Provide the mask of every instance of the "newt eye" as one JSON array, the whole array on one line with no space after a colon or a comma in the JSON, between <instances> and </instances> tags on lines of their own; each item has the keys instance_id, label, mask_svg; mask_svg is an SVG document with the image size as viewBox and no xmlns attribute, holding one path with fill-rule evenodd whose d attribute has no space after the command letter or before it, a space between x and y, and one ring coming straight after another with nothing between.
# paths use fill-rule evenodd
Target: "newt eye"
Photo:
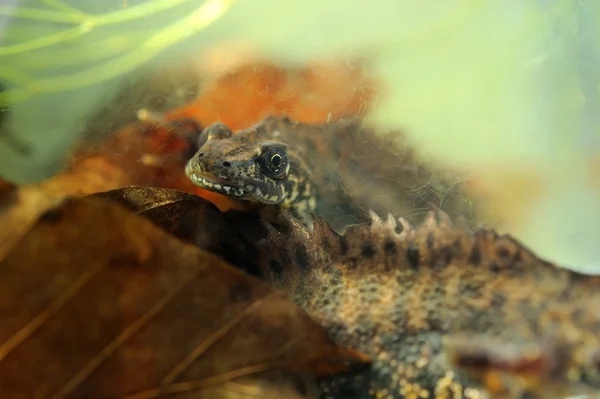
<instances>
[{"instance_id":1,"label":"newt eye","mask_svg":"<svg viewBox=\"0 0 600 399\"><path fill-rule=\"evenodd\" d=\"M286 176L289 169L288 166L288 157L286 149L280 146L275 146L264 150L258 160L258 163L262 173L270 178L276 179L280 179Z\"/></svg>"},{"instance_id":2,"label":"newt eye","mask_svg":"<svg viewBox=\"0 0 600 399\"><path fill-rule=\"evenodd\" d=\"M271 165L275 168L280 168L281 164L282 164L283 160L282 156L279 154L275 154L271 156L270 161Z\"/></svg>"}]
</instances>

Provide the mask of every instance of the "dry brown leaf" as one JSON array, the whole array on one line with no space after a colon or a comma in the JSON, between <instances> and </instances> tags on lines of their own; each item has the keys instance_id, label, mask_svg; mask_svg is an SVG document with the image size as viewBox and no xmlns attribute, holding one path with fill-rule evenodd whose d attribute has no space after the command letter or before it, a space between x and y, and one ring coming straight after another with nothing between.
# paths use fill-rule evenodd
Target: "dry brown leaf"
<instances>
[{"instance_id":1,"label":"dry brown leaf","mask_svg":"<svg viewBox=\"0 0 600 399\"><path fill-rule=\"evenodd\" d=\"M121 131L102 145L100 149L86 151L82 150L69 167L51 179L35 184L16 187L0 180L0 261L4 258L10 249L31 227L40 214L66 197L87 195L117 189L124 186L137 185L153 185L180 189L191 192L196 189L183 172L185 161L180 154L184 139L175 137L174 132L170 137L171 141L175 140L178 146L168 147L169 139L162 140L167 149L159 148L156 142L158 137L146 133L139 127L131 126ZM161 160L154 163L146 161L153 156ZM229 209L226 204L221 206L221 210ZM172 152L170 157L164 153Z\"/></svg>"},{"instance_id":2,"label":"dry brown leaf","mask_svg":"<svg viewBox=\"0 0 600 399\"><path fill-rule=\"evenodd\" d=\"M11 249L29 230L43 212L59 203L63 197L50 195L38 186L24 186L4 191L0 197L0 261L5 258Z\"/></svg>"},{"instance_id":3,"label":"dry brown leaf","mask_svg":"<svg viewBox=\"0 0 600 399\"><path fill-rule=\"evenodd\" d=\"M181 239L198 244L199 235L206 236L212 236L212 241L218 241L223 237L219 237L219 232L224 227L229 229L230 223L246 223L258 220L256 214L241 212L229 212L223 215L213 203L195 195L172 189L151 187L131 186L94 194L97 197L106 198L119 203L134 212L143 216L162 228Z\"/></svg>"},{"instance_id":4,"label":"dry brown leaf","mask_svg":"<svg viewBox=\"0 0 600 399\"><path fill-rule=\"evenodd\" d=\"M142 399L167 396L193 398L218 397L307 397L311 392L301 378L325 376L348 370L348 366L365 363L365 357L334 345L320 327L281 294L271 291L266 285L227 265L214 256L174 238L149 222L112 202L97 198L69 200L46 212L32 229L0 264L0 390L3 398L130 398Z\"/></svg>"},{"instance_id":5,"label":"dry brown leaf","mask_svg":"<svg viewBox=\"0 0 600 399\"><path fill-rule=\"evenodd\" d=\"M294 119L309 123L325 122L329 118L336 119L353 115L364 115L371 107L378 83L366 74L363 67L358 63L316 64L306 68L281 68L272 64L255 61L240 67L213 81L206 87L195 101L187 105L171 111L166 114L167 119L190 118L206 125L219 121L226 124L235 130L253 125L268 115L286 115Z\"/></svg>"},{"instance_id":6,"label":"dry brown leaf","mask_svg":"<svg viewBox=\"0 0 600 399\"><path fill-rule=\"evenodd\" d=\"M12 187L8 186L0 191L0 261L4 258L10 250L29 230L42 213L61 202L66 197L77 196L106 191L141 181L145 182L152 178L147 167L134 168L137 159L133 156L120 158L116 161L107 154L91 154L76 160L74 164L68 169L48 180L35 184Z\"/></svg>"},{"instance_id":7,"label":"dry brown leaf","mask_svg":"<svg viewBox=\"0 0 600 399\"><path fill-rule=\"evenodd\" d=\"M176 190L150 187L127 187L93 195L117 202L142 216L173 235L217 255L229 263L253 275L261 276L259 269L252 261L256 247L250 243L258 239L267 239L269 234L257 213L232 211L224 213L220 212L214 204L197 196Z\"/></svg>"}]
</instances>

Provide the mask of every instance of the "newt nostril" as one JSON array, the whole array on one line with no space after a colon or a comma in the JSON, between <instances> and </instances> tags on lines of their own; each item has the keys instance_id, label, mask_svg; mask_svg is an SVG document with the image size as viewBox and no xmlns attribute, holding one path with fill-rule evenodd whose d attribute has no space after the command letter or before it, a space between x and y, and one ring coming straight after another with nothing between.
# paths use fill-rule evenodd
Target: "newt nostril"
<instances>
[{"instance_id":1,"label":"newt nostril","mask_svg":"<svg viewBox=\"0 0 600 399\"><path fill-rule=\"evenodd\" d=\"M223 166L227 168L229 168L231 165L231 163L227 161L226 161L222 163Z\"/></svg>"},{"instance_id":2,"label":"newt nostril","mask_svg":"<svg viewBox=\"0 0 600 399\"><path fill-rule=\"evenodd\" d=\"M200 153L196 156L201 157L205 156L204 155L204 153Z\"/></svg>"}]
</instances>

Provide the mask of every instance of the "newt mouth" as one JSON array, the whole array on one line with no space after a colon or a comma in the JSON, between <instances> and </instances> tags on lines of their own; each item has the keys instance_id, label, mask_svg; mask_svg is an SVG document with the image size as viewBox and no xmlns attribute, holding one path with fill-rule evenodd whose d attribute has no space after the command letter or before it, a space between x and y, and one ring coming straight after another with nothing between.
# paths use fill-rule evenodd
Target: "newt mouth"
<instances>
[{"instance_id":1,"label":"newt mouth","mask_svg":"<svg viewBox=\"0 0 600 399\"><path fill-rule=\"evenodd\" d=\"M225 180L209 174L203 173L193 170L188 163L185 170L186 174L193 184L203 189L228 196L241 198L248 197L248 193L240 187L235 187Z\"/></svg>"},{"instance_id":2,"label":"newt mouth","mask_svg":"<svg viewBox=\"0 0 600 399\"><path fill-rule=\"evenodd\" d=\"M229 196L239 197L240 198L246 197L249 195L243 189L229 185L225 184L223 179L221 179L211 176L201 174L193 172L188 176L194 185L207 190L210 191Z\"/></svg>"}]
</instances>

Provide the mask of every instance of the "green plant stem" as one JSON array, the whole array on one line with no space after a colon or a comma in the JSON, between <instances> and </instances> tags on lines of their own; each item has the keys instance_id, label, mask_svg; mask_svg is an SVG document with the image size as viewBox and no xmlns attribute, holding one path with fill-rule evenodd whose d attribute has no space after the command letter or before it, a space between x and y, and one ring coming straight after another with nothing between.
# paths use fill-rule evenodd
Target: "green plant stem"
<instances>
[{"instance_id":1,"label":"green plant stem","mask_svg":"<svg viewBox=\"0 0 600 399\"><path fill-rule=\"evenodd\" d=\"M43 3L53 8L58 11L62 11L66 13L74 14L78 14L83 16L86 17L87 15L74 7L71 6L59 0L39 0Z\"/></svg>"},{"instance_id":2,"label":"green plant stem","mask_svg":"<svg viewBox=\"0 0 600 399\"><path fill-rule=\"evenodd\" d=\"M39 9L35 8L17 7L8 6L4 5L0 5L0 15L5 15L18 18L38 20L49 22L71 24L76 23L80 23L86 20L86 16L79 14Z\"/></svg>"},{"instance_id":3,"label":"green plant stem","mask_svg":"<svg viewBox=\"0 0 600 399\"><path fill-rule=\"evenodd\" d=\"M94 45L93 51L89 51L89 40L81 40L74 42L72 46L61 46L53 48L48 48L40 51L21 53L15 57L11 57L6 64L10 64L13 68L22 70L34 75L38 72L45 73L51 70L63 70L66 68L85 68L90 65L99 64L126 52L152 35L156 33L156 28L148 27L150 28L128 32L126 36L120 32L110 32L100 40L92 41ZM3 78L0 73L0 80Z\"/></svg>"},{"instance_id":4,"label":"green plant stem","mask_svg":"<svg viewBox=\"0 0 600 399\"><path fill-rule=\"evenodd\" d=\"M0 93L0 105L22 102L36 94L56 92L71 90L99 83L116 77L132 70L156 56L161 51L172 45L193 35L208 26L222 16L236 0L209 0L185 18L164 28L152 36L128 53L97 66L78 73L37 80L23 86Z\"/></svg>"},{"instance_id":5,"label":"green plant stem","mask_svg":"<svg viewBox=\"0 0 600 399\"><path fill-rule=\"evenodd\" d=\"M21 85L26 84L32 80L30 76L21 71L17 69L6 66L0 65L0 77L3 81L11 83L17 85Z\"/></svg>"},{"instance_id":6,"label":"green plant stem","mask_svg":"<svg viewBox=\"0 0 600 399\"><path fill-rule=\"evenodd\" d=\"M0 57L39 49L74 40L90 32L95 28L108 25L117 24L149 16L190 0L155 0L141 5L118 11L92 16L87 16L78 11L69 13L32 9L17 8L13 15L16 16L39 19L52 22L79 22L77 26L43 37L8 46L0 47ZM69 19L58 21L60 15L65 16L72 16ZM0 7L0 14L2 14L3 7ZM48 1L57 1L55 0L45 0Z\"/></svg>"},{"instance_id":7,"label":"green plant stem","mask_svg":"<svg viewBox=\"0 0 600 399\"><path fill-rule=\"evenodd\" d=\"M152 1L149 1L143 4L121 10L103 14L91 17L87 22L95 26L102 26L121 23L132 20L134 20L149 16L183 3L190 1L191 0L156 0Z\"/></svg>"},{"instance_id":8,"label":"green plant stem","mask_svg":"<svg viewBox=\"0 0 600 399\"><path fill-rule=\"evenodd\" d=\"M81 24L74 27L60 31L54 34L27 41L9 46L0 47L0 57L10 55L32 51L50 46L67 41L76 39L91 31L91 27L85 24Z\"/></svg>"}]
</instances>

